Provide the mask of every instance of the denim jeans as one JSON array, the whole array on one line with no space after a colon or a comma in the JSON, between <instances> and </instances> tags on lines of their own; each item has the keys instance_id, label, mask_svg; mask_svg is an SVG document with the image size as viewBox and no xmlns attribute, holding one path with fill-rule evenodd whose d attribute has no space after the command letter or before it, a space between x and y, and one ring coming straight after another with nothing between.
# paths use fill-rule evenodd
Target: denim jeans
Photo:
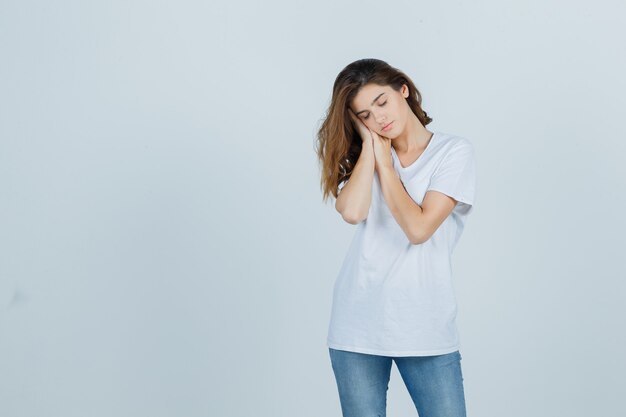
<instances>
[{"instance_id":1,"label":"denim jeans","mask_svg":"<svg viewBox=\"0 0 626 417\"><path fill-rule=\"evenodd\" d=\"M420 417L465 417L466 413L461 364L461 356L458 350L451 353L430 356L392 357L329 349L332 367L337 384L343 417L385 417L387 393L392 361L394 361L414 403Z\"/></svg>"}]
</instances>

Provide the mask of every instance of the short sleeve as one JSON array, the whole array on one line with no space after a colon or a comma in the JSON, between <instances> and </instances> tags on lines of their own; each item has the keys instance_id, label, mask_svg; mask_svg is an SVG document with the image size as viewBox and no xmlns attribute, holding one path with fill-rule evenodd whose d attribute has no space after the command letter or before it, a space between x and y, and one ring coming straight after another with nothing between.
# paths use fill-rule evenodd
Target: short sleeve
<instances>
[{"instance_id":1,"label":"short sleeve","mask_svg":"<svg viewBox=\"0 0 626 417\"><path fill-rule=\"evenodd\" d=\"M465 139L450 149L432 175L427 191L432 190L441 192L453 198L459 202L464 203L468 205L468 212L474 204L475 190L475 161L473 145L466 139Z\"/></svg>"}]
</instances>

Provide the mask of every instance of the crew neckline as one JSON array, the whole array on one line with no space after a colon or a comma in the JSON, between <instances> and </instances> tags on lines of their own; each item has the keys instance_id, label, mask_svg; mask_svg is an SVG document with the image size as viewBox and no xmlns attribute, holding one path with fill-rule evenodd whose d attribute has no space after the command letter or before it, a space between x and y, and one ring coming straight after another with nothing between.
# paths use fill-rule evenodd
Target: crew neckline
<instances>
[{"instance_id":1,"label":"crew neckline","mask_svg":"<svg viewBox=\"0 0 626 417\"><path fill-rule=\"evenodd\" d=\"M434 131L426 146L422 152L415 161L414 161L407 166L403 167L399 159L393 146L391 146L392 153L394 158L398 165L398 167L401 171L405 171L411 169L416 165L422 160L424 155L429 149L436 136L438 133Z\"/></svg>"}]
</instances>

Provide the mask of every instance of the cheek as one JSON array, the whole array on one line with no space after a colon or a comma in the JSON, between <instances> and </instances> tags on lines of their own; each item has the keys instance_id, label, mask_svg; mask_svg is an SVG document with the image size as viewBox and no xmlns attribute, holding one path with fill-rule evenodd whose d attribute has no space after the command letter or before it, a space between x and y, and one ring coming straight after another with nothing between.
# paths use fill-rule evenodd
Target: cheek
<instances>
[{"instance_id":1,"label":"cheek","mask_svg":"<svg viewBox=\"0 0 626 417\"><path fill-rule=\"evenodd\" d=\"M399 121L403 122L407 118L407 114L406 110L408 109L398 108L395 108L394 111L395 118ZM410 109L407 110L411 111L410 110Z\"/></svg>"},{"instance_id":2,"label":"cheek","mask_svg":"<svg viewBox=\"0 0 626 417\"><path fill-rule=\"evenodd\" d=\"M399 116L402 116L404 113L406 109L403 107L399 105L398 106L394 106L392 110L391 111L395 114Z\"/></svg>"}]
</instances>

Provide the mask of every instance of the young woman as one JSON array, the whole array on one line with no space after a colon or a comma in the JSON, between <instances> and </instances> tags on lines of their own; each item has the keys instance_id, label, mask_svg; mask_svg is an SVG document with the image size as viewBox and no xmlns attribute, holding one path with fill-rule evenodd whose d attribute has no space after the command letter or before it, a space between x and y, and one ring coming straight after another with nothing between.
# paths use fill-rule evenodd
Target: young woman
<instances>
[{"instance_id":1,"label":"young woman","mask_svg":"<svg viewBox=\"0 0 626 417\"><path fill-rule=\"evenodd\" d=\"M358 226L335 282L327 343L344 417L384 416L392 360L396 364L420 417L458 417L466 415L459 337L455 321L457 309L452 283L451 256L462 232L468 215L472 212L475 189L475 168L473 144L463 137L425 128L432 120L421 107L421 93L404 73L378 59L363 59L351 63L339 73L334 83L331 103L317 138L317 152L322 168L321 182L324 201L332 194L336 199L335 208L347 222Z\"/></svg>"}]
</instances>

